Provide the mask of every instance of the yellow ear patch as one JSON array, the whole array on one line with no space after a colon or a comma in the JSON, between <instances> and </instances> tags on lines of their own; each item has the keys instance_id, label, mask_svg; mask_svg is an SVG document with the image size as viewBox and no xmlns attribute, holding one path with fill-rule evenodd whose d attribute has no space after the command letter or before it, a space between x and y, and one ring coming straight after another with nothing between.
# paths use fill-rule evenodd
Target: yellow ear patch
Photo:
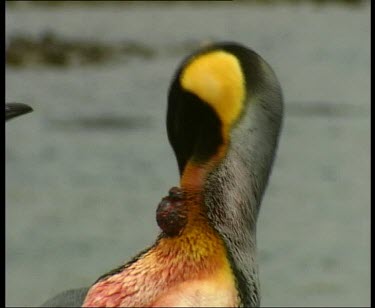
<instances>
[{"instance_id":1,"label":"yellow ear patch","mask_svg":"<svg viewBox=\"0 0 375 308\"><path fill-rule=\"evenodd\" d=\"M196 95L202 100L211 106L217 113L223 124L227 128L237 119L243 107L245 94L245 83L244 78L239 61L235 56L224 51L214 51L209 53L197 56L186 66L181 75L180 80L182 87L186 90Z\"/></svg>"}]
</instances>

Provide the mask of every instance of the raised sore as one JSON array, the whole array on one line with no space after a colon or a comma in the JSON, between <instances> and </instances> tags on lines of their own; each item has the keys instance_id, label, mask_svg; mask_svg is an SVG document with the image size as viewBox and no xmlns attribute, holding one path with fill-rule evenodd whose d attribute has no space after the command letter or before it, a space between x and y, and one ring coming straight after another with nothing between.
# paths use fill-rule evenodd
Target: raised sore
<instances>
[{"instance_id":1,"label":"raised sore","mask_svg":"<svg viewBox=\"0 0 375 308\"><path fill-rule=\"evenodd\" d=\"M181 188L176 187L172 187L169 191L169 195L163 198L159 204L156 213L156 219L159 226L163 231L165 235L172 237L180 234L184 228L187 222L187 212L185 202L185 198L184 193Z\"/></svg>"}]
</instances>

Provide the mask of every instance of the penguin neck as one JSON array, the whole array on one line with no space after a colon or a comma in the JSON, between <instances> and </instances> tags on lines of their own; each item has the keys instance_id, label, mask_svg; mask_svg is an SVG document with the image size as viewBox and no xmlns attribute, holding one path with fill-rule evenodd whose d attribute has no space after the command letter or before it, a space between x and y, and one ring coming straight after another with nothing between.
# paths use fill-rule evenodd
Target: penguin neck
<instances>
[{"instance_id":1,"label":"penguin neck","mask_svg":"<svg viewBox=\"0 0 375 308\"><path fill-rule=\"evenodd\" d=\"M225 142L218 149L217 153L209 161L202 163L198 163L191 159L186 165L182 174L180 183L182 190L186 192L190 199L194 199L199 212L206 218L206 223L210 224L225 239L229 241L240 241L240 236L233 236L233 231L239 235L241 230L248 231L242 242L251 242L255 250L255 233L257 216L264 187L260 187L255 177L249 170L248 162L243 160L240 153L232 143L232 148L229 148L229 142ZM245 247L249 246L243 243Z\"/></svg>"},{"instance_id":2,"label":"penguin neck","mask_svg":"<svg viewBox=\"0 0 375 308\"><path fill-rule=\"evenodd\" d=\"M227 252L227 256L232 268L233 273L236 279L241 302L246 305L255 306L259 304L259 292L258 269L256 258L256 222L260 205L266 182L259 182L256 175L259 171L249 168L248 160L243 159L243 154L233 143L231 148L226 152L222 159L205 166L194 167L188 165L186 170L190 176L183 179L182 183L200 193L203 199L201 204L204 209L208 222L220 236L224 243Z\"/></svg>"}]
</instances>

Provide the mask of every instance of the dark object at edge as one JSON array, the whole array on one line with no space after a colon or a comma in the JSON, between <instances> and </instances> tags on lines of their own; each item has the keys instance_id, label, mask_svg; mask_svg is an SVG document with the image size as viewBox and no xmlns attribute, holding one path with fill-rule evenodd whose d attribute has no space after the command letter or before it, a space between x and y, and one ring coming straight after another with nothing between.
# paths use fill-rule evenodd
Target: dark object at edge
<instances>
[{"instance_id":1,"label":"dark object at edge","mask_svg":"<svg viewBox=\"0 0 375 308\"><path fill-rule=\"evenodd\" d=\"M25 114L32 112L33 110L31 107L25 104L19 103L6 103L5 108L5 117L6 121L19 116Z\"/></svg>"}]
</instances>

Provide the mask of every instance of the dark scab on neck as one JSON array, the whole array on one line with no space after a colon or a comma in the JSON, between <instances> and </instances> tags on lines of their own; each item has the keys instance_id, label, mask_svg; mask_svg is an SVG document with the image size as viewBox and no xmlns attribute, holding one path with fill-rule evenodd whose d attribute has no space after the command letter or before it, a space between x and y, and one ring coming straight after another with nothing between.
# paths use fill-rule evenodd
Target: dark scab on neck
<instances>
[{"instance_id":1,"label":"dark scab on neck","mask_svg":"<svg viewBox=\"0 0 375 308\"><path fill-rule=\"evenodd\" d=\"M159 226L163 231L165 235L170 237L180 235L185 226L187 221L187 214L185 202L185 194L180 188L176 187L172 187L169 191L169 195L163 198L159 204L156 213L156 219Z\"/></svg>"}]
</instances>

